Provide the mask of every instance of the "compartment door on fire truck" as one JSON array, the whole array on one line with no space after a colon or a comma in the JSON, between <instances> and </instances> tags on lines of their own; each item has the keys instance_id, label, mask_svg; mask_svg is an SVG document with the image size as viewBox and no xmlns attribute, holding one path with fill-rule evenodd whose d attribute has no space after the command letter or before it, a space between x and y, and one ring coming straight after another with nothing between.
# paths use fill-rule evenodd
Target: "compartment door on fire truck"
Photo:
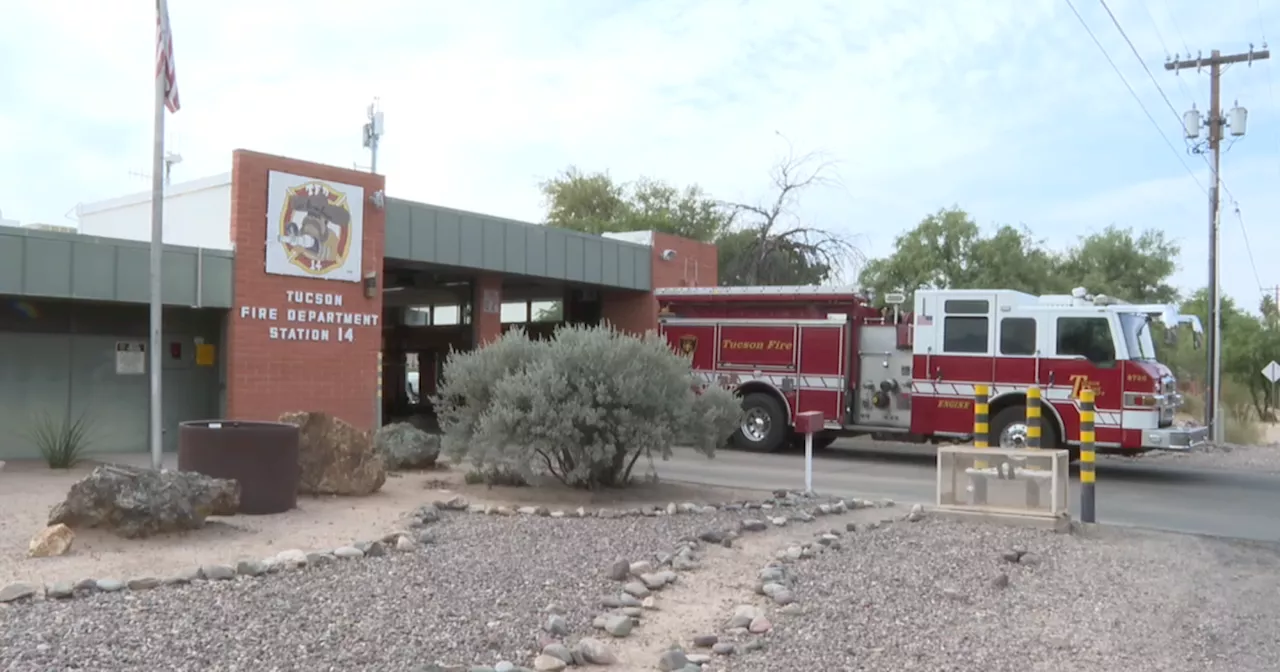
<instances>
[{"instance_id":1,"label":"compartment door on fire truck","mask_svg":"<svg viewBox=\"0 0 1280 672\"><path fill-rule=\"evenodd\" d=\"M929 297L922 307L931 311L934 325L933 350L929 360L928 380L923 389L934 397L934 413L913 413L913 431L939 432L964 434L973 431L973 396L977 384L992 384L994 373L995 321L997 297L995 293L978 291L969 292L947 291ZM917 427L917 422L926 422L929 427ZM916 407L921 411L928 405Z\"/></svg>"}]
</instances>

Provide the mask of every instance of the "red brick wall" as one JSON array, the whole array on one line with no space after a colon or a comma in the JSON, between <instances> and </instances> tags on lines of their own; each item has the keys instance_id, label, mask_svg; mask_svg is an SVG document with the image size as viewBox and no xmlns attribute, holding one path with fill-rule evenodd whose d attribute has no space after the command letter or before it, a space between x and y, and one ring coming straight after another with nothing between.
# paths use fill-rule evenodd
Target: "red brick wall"
<instances>
[{"instance_id":1,"label":"red brick wall","mask_svg":"<svg viewBox=\"0 0 1280 672\"><path fill-rule=\"evenodd\" d=\"M381 293L385 222L384 212L370 202L369 197L386 186L383 176L242 150L233 153L231 201L231 233L236 253L233 284L234 302L229 321L227 352L227 406L230 419L275 420L283 411L327 411L363 429L371 429L375 421L377 355L381 351L382 313ZM376 298L366 299L360 283L266 274L266 227L279 213L268 213L268 177L271 170L322 180L361 186L364 190L363 208L361 277L371 272L378 273ZM336 341L334 332L344 325L288 322L285 318L288 308L328 310L377 315L377 326L352 326L353 342ZM271 326L328 329L331 338L328 342L272 340L270 333ZM290 303L285 296L290 291L341 295L343 306L339 308ZM242 317L242 307L278 309L276 322Z\"/></svg>"},{"instance_id":2,"label":"red brick wall","mask_svg":"<svg viewBox=\"0 0 1280 672\"><path fill-rule=\"evenodd\" d=\"M717 250L714 244L704 243L663 233L654 233L651 260L651 275L653 288L716 286L717 282L718 264ZM603 308L603 318L618 328L636 333L657 329L658 304L653 294L615 291L606 293ZM661 256L664 250L675 250L675 257L665 261Z\"/></svg>"}]
</instances>

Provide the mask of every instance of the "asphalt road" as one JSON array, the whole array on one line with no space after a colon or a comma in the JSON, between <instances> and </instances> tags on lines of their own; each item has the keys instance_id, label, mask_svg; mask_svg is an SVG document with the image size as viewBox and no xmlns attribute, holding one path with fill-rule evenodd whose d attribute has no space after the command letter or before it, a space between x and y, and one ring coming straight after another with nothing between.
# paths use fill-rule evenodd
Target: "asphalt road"
<instances>
[{"instance_id":1,"label":"asphalt road","mask_svg":"<svg viewBox=\"0 0 1280 672\"><path fill-rule=\"evenodd\" d=\"M1097 522L1264 541L1280 541L1280 474L1201 469L1130 462L1099 462L1097 470ZM876 499L890 498L902 503L935 501L935 457L931 447L886 445L866 442L841 441L832 449L814 457L814 489L820 493ZM689 451L678 451L671 461L657 463L658 473L663 480L736 487L765 489L804 487L804 462L802 453L756 454L725 450L710 461ZM1071 497L1073 514L1078 516L1079 496L1077 476L1073 468Z\"/></svg>"}]
</instances>

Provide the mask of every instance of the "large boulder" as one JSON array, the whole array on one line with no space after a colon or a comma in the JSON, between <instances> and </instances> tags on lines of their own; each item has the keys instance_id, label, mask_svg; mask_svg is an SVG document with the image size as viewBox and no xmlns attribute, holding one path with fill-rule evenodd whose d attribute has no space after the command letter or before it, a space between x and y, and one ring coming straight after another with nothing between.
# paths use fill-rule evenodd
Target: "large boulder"
<instances>
[{"instance_id":1,"label":"large boulder","mask_svg":"<svg viewBox=\"0 0 1280 672\"><path fill-rule=\"evenodd\" d=\"M298 493L312 495L346 495L363 496L377 492L386 481L386 472L383 458L375 448L371 434L327 413L298 411L281 414L279 421L298 426L300 431L299 458L300 476Z\"/></svg>"},{"instance_id":2,"label":"large boulder","mask_svg":"<svg viewBox=\"0 0 1280 672\"><path fill-rule=\"evenodd\" d=\"M110 530L125 538L139 538L160 534L201 528L209 515L229 516L238 513L241 488L236 481L212 478L199 473L164 470L159 471L121 465L101 465L71 487L65 500L52 508L48 522L50 526L65 525L71 528L101 528Z\"/></svg>"},{"instance_id":3,"label":"large boulder","mask_svg":"<svg viewBox=\"0 0 1280 672\"><path fill-rule=\"evenodd\" d=\"M438 435L428 433L407 422L397 422L382 427L375 433L374 442L378 451L383 457L386 467L393 470L406 469L420 469L433 467L438 459L440 448L440 439Z\"/></svg>"}]
</instances>

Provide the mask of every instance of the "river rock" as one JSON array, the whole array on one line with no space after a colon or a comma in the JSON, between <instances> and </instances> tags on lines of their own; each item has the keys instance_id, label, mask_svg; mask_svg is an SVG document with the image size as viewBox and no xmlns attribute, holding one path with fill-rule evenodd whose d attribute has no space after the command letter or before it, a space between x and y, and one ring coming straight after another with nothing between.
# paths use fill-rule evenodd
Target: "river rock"
<instances>
[{"instance_id":1,"label":"river rock","mask_svg":"<svg viewBox=\"0 0 1280 672\"><path fill-rule=\"evenodd\" d=\"M422 430L405 421L382 426L374 435L374 444L377 451L381 454L386 468L392 470L429 468L435 466L440 450L440 437Z\"/></svg>"},{"instance_id":2,"label":"river rock","mask_svg":"<svg viewBox=\"0 0 1280 672\"><path fill-rule=\"evenodd\" d=\"M365 496L376 492L385 484L386 472L383 458L375 448L371 435L330 414L319 412L298 411L282 414L278 421L298 426L300 431L299 464L301 473L298 490L300 494Z\"/></svg>"},{"instance_id":3,"label":"river rock","mask_svg":"<svg viewBox=\"0 0 1280 672\"><path fill-rule=\"evenodd\" d=\"M618 662L617 655L606 645L602 642L593 638L584 638L577 643L577 649L581 654L583 662L596 665L611 665Z\"/></svg>"},{"instance_id":4,"label":"river rock","mask_svg":"<svg viewBox=\"0 0 1280 672\"><path fill-rule=\"evenodd\" d=\"M74 539L74 533L67 525L59 523L47 527L33 537L29 544L29 557L51 557L64 555L70 550Z\"/></svg>"},{"instance_id":5,"label":"river rock","mask_svg":"<svg viewBox=\"0 0 1280 672\"><path fill-rule=\"evenodd\" d=\"M71 487L65 500L52 508L48 522L50 526L65 525L71 528L101 528L110 530L125 538L140 538L159 534L202 528L208 515L230 516L238 511L240 500L240 486L233 480L216 479L198 473L163 470L158 471L121 465L101 465Z\"/></svg>"}]
</instances>

